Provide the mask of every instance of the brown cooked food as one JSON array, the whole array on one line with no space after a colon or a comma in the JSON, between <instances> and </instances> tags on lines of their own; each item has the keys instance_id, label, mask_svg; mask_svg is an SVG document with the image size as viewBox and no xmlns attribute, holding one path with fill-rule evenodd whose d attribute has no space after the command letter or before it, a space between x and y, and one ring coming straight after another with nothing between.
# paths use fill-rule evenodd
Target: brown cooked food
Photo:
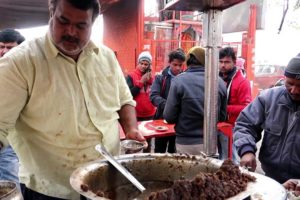
<instances>
[{"instance_id":1,"label":"brown cooked food","mask_svg":"<svg viewBox=\"0 0 300 200\"><path fill-rule=\"evenodd\" d=\"M241 173L238 166L234 165L231 160L225 160L220 168L214 173L201 173L197 174L193 180L179 180L175 181L171 188L166 189L151 193L149 197L145 198L148 200L206 200L221 200L226 199L232 197L245 190L248 182L253 182L257 179L249 174Z\"/></svg>"}]
</instances>

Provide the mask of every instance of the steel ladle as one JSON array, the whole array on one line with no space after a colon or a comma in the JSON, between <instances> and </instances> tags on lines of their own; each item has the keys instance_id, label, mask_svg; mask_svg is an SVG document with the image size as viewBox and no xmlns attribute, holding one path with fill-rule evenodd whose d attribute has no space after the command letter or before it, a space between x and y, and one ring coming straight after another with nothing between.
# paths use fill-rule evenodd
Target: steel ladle
<instances>
[{"instance_id":1,"label":"steel ladle","mask_svg":"<svg viewBox=\"0 0 300 200\"><path fill-rule=\"evenodd\" d=\"M130 172L114 159L114 157L107 151L103 145L98 144L98 145L95 146L95 149L105 158L122 174L135 186L142 192L146 190L144 186L133 176Z\"/></svg>"}]
</instances>

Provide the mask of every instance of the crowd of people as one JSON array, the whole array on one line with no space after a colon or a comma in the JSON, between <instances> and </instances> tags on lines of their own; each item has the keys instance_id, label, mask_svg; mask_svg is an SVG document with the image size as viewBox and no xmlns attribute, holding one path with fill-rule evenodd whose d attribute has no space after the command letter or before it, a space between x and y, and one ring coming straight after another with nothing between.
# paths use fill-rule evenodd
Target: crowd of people
<instances>
[{"instance_id":1,"label":"crowd of people","mask_svg":"<svg viewBox=\"0 0 300 200\"><path fill-rule=\"evenodd\" d=\"M112 50L102 45L96 46L90 39L93 23L99 12L99 4L98 0L77 1L73 0L60 1L50 0L49 5L50 16L48 33L43 37L25 42L18 46L13 48L0 59L0 92L6 96L0 100L0 131L1 151L5 150L9 144L13 147L20 162L20 168L18 176L20 180L22 193L25 200L85 199L73 190L69 182L70 175L76 168L99 158L99 154L95 150L95 145L102 143L111 154L115 155L119 154L119 122L122 127L127 138L145 142L145 138L138 130L135 109L135 103L128 87L122 71Z\"/></svg>"},{"instance_id":2,"label":"crowd of people","mask_svg":"<svg viewBox=\"0 0 300 200\"><path fill-rule=\"evenodd\" d=\"M297 196L300 192L300 174L298 170L299 164L298 154L300 150L298 146L300 114L300 56L293 57L285 69L285 85L264 91L252 100L250 81L247 79L243 65L244 60L237 58L233 48L226 47L219 50L219 68L218 115L218 122L226 122L232 125L234 138L233 151L233 159L235 163L254 171L256 167L256 144L264 135L259 158L266 176L270 177L281 183L288 190L294 190ZM183 52L176 50L169 53L169 65L155 78L148 95L151 101L156 108L156 112L153 119L164 119L169 123L175 124L175 137L159 138L155 143L155 152L163 153L167 152L171 153L176 152L197 155L203 150L203 135L204 101L205 50L200 47L193 47L186 53L186 60L187 70L181 73L183 58L171 59L176 55L180 57ZM218 150L220 159L228 159L228 138L221 133L218 133ZM174 73L175 65L177 69Z\"/></svg>"},{"instance_id":3,"label":"crowd of people","mask_svg":"<svg viewBox=\"0 0 300 200\"><path fill-rule=\"evenodd\" d=\"M175 132L176 138L175 140L177 153L186 153L194 155L199 155L204 150L203 141L203 130L204 112L205 68L205 50L202 48L197 46L192 48L188 51L186 60L187 70L173 79L163 114L164 119L169 123L175 123ZM218 107L218 121L225 121L226 117L226 88L224 82L219 78Z\"/></svg>"},{"instance_id":4,"label":"crowd of people","mask_svg":"<svg viewBox=\"0 0 300 200\"><path fill-rule=\"evenodd\" d=\"M175 123L175 136L155 139L154 153L183 153L197 155L203 151L203 136L205 76L205 49L199 46L192 47L186 54L182 49L175 49L168 54L168 64L161 73L155 76L152 70L152 57L149 51L140 52L137 67L125 77L113 51L103 45L95 45L90 39L93 22L99 12L99 2L95 0L78 1L72 0L61 1L49 0L50 17L48 33L43 37L24 42L24 37L18 32L12 29L0 30L0 92L4 96L0 102L0 179L14 181L22 192L24 199L47 200L70 199L85 199L72 189L69 183L69 177L76 168L99 158L99 154L94 150L95 144L102 143L111 154L119 155L119 123L123 129L127 139L142 141L148 147L144 152L151 152L151 140L147 141L138 129L137 121L164 119L169 123ZM256 143L262 139L259 158L266 175L276 180L289 190L296 190L296 195L300 193L300 154L300 56L293 57L285 69L285 85L268 89L252 100L250 83L242 66L236 66L243 61L237 59L233 47L224 47L219 52L218 109L217 121L230 123L233 127L234 138L233 157L235 163L245 166L254 171L256 167ZM220 159L228 158L228 141L222 133L217 133ZM183 66L186 62L187 69L183 72Z\"/></svg>"}]
</instances>

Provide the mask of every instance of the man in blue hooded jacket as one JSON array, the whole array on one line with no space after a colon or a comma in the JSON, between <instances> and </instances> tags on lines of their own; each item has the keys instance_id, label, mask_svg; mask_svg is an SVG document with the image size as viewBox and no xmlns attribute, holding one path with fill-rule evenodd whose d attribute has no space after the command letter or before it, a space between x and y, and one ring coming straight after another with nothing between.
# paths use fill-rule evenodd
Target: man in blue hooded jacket
<instances>
[{"instance_id":1,"label":"man in blue hooded jacket","mask_svg":"<svg viewBox=\"0 0 300 200\"><path fill-rule=\"evenodd\" d=\"M260 151L259 158L262 168L266 175L282 183L292 178L296 179L300 178L300 105L300 55L291 59L285 70L285 78L286 76L285 86L275 87L264 91L251 103L242 111L237 120L234 132L234 143L241 158L240 165L250 168L254 171L256 167L256 159L255 154L257 149L256 144L262 137L262 131L264 131L264 135Z\"/></svg>"}]
</instances>

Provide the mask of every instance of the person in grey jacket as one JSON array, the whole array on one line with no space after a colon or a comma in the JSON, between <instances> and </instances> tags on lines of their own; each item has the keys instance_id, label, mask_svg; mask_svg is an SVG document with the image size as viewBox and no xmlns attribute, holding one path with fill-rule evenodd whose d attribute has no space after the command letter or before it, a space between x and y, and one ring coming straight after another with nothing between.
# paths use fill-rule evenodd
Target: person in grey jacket
<instances>
[{"instance_id":1,"label":"person in grey jacket","mask_svg":"<svg viewBox=\"0 0 300 200\"><path fill-rule=\"evenodd\" d=\"M185 55L183 51L179 49L172 51L168 54L169 61L169 65L162 72L162 73L157 75L151 87L150 95L150 99L152 103L157 109L153 119L163 119L163 113L166 102L169 92L171 82L176 76L182 72L183 65L185 61ZM165 153L166 151L169 153L176 153L175 142L175 136L168 136L166 137L159 137L155 138L155 146L154 153Z\"/></svg>"},{"instance_id":2,"label":"person in grey jacket","mask_svg":"<svg viewBox=\"0 0 300 200\"><path fill-rule=\"evenodd\" d=\"M203 151L203 129L204 111L205 69L204 67L205 63L205 50L202 48L197 46L190 49L187 55L187 65L188 69L183 73L175 77L172 82L163 115L165 119L168 123L175 123L176 141L176 147L177 153L186 153L196 155ZM227 104L226 95L226 86L222 79L219 78L219 91L218 95L219 99L218 110L218 115L219 121L225 121L226 117L226 108Z\"/></svg>"},{"instance_id":3,"label":"person in grey jacket","mask_svg":"<svg viewBox=\"0 0 300 200\"><path fill-rule=\"evenodd\" d=\"M275 87L264 91L251 103L242 111L237 120L234 132L234 144L241 159L240 165L248 167L254 171L256 167L256 159L255 154L257 149L256 144L262 137L262 131L264 131L264 136L260 150L259 159L266 175L281 183L293 178L300 179L300 145L300 55L291 59L285 70L285 78L286 76L285 86Z\"/></svg>"}]
</instances>

